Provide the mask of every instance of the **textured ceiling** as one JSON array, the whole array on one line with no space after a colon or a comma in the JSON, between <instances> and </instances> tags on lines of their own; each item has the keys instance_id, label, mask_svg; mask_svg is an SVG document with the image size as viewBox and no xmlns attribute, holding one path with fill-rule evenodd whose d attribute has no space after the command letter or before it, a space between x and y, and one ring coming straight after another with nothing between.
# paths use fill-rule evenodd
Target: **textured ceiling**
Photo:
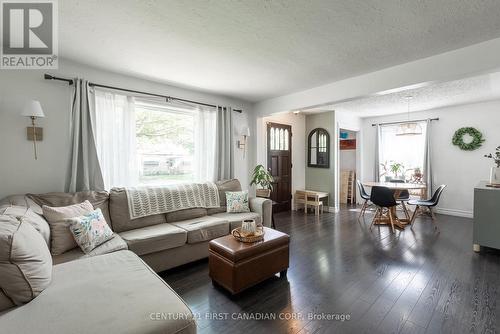
<instances>
[{"instance_id":1,"label":"textured ceiling","mask_svg":"<svg viewBox=\"0 0 500 334\"><path fill-rule=\"evenodd\" d=\"M493 73L459 80L442 83L432 84L422 87L388 94L369 97L323 107L320 109L313 109L304 112L313 113L328 110L333 110L343 112L348 112L360 117L366 117L405 113L408 107L406 97L411 95L410 106L411 112L421 111L456 105L500 99L500 73Z\"/></svg>"},{"instance_id":2,"label":"textured ceiling","mask_svg":"<svg viewBox=\"0 0 500 334\"><path fill-rule=\"evenodd\" d=\"M103 0L59 0L60 53L62 57L110 70L183 86L193 87L251 101L258 101L418 59L495 38L500 36L500 0L369 0L332 1L328 0L296 1L286 0L254 0L244 1L222 0L161 1Z\"/></svg>"}]
</instances>

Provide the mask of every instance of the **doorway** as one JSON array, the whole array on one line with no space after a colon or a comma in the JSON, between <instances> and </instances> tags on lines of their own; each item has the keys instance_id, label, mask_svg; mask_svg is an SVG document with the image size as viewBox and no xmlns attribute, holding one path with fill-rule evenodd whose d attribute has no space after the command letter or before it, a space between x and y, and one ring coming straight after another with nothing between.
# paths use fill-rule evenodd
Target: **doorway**
<instances>
[{"instance_id":1,"label":"doorway","mask_svg":"<svg viewBox=\"0 0 500 334\"><path fill-rule=\"evenodd\" d=\"M291 190L291 172L292 166L291 159L292 145L291 136L292 138L291 126L283 124L269 122L267 125L267 163L268 169L274 180L273 185L273 189L271 193L271 199L277 203L273 207L274 212L288 211L291 210L291 201L292 197Z\"/></svg>"},{"instance_id":2,"label":"doorway","mask_svg":"<svg viewBox=\"0 0 500 334\"><path fill-rule=\"evenodd\" d=\"M338 155L339 167L339 204L356 205L356 198L357 190L356 192L357 167L357 132L339 128L339 151Z\"/></svg>"}]
</instances>

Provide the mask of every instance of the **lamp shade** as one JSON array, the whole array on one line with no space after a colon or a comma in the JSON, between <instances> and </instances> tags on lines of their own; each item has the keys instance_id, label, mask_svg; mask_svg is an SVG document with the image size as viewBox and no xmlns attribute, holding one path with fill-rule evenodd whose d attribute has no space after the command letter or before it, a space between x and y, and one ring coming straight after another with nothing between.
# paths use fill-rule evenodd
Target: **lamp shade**
<instances>
[{"instance_id":1,"label":"lamp shade","mask_svg":"<svg viewBox=\"0 0 500 334\"><path fill-rule=\"evenodd\" d=\"M23 110L21 115L27 117L38 117L42 118L45 117L44 113L41 106L40 102L35 100L31 100L26 103Z\"/></svg>"},{"instance_id":2,"label":"lamp shade","mask_svg":"<svg viewBox=\"0 0 500 334\"><path fill-rule=\"evenodd\" d=\"M251 137L249 136L251 135L249 127L245 127L242 132L242 135L247 137Z\"/></svg>"}]
</instances>

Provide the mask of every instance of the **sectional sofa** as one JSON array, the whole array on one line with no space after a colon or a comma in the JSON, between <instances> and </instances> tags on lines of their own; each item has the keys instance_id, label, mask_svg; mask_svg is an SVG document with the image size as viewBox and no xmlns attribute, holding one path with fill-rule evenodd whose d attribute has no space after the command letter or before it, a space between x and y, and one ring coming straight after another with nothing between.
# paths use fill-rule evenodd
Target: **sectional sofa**
<instances>
[{"instance_id":1,"label":"sectional sofa","mask_svg":"<svg viewBox=\"0 0 500 334\"><path fill-rule=\"evenodd\" d=\"M89 200L95 208L100 208L108 223L115 233L112 239L94 249L90 254L84 254L78 247L53 257L52 282L41 294L27 304L15 305L9 297L0 290L0 329L9 333L196 333L195 318L184 302L156 273L203 258L208 257L208 242L212 239L229 234L232 229L240 225L243 219L254 219L266 226L271 227L271 200L253 197L249 201L251 212L243 213L226 213L226 191L241 191L241 185L236 179L217 182L221 207L212 209L195 208L130 220L127 196L124 188L115 188L107 192L53 193L35 195L31 194L10 196L0 201L0 214L26 214L32 224L50 245L50 229L47 222L43 219L41 205L65 206Z\"/></svg>"}]
</instances>

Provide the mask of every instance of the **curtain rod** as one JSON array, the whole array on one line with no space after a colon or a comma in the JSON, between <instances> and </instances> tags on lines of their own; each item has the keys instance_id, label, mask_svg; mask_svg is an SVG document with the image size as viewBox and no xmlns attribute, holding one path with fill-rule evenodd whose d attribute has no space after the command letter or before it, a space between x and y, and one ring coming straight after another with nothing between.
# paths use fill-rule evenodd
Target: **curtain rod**
<instances>
[{"instance_id":1,"label":"curtain rod","mask_svg":"<svg viewBox=\"0 0 500 334\"><path fill-rule=\"evenodd\" d=\"M428 119L424 119L405 121L390 122L382 123L373 123L372 126L383 125L390 125L408 123L419 122L428 121L426 120L435 121L439 120L439 118L430 118Z\"/></svg>"},{"instance_id":2,"label":"curtain rod","mask_svg":"<svg viewBox=\"0 0 500 334\"><path fill-rule=\"evenodd\" d=\"M132 93L151 96L164 98L168 101L169 100L174 100L184 102L191 103L204 106L216 108L218 106L214 105L200 102L179 98L158 94L151 93L123 88L112 86L103 85L95 83L89 82L89 87L97 87L116 90ZM68 82L69 86L73 84L73 80L71 79L64 78L53 76L49 74L44 74L44 79L49 80L56 80L61 81ZM242 109L233 109L234 112L242 113Z\"/></svg>"}]
</instances>

